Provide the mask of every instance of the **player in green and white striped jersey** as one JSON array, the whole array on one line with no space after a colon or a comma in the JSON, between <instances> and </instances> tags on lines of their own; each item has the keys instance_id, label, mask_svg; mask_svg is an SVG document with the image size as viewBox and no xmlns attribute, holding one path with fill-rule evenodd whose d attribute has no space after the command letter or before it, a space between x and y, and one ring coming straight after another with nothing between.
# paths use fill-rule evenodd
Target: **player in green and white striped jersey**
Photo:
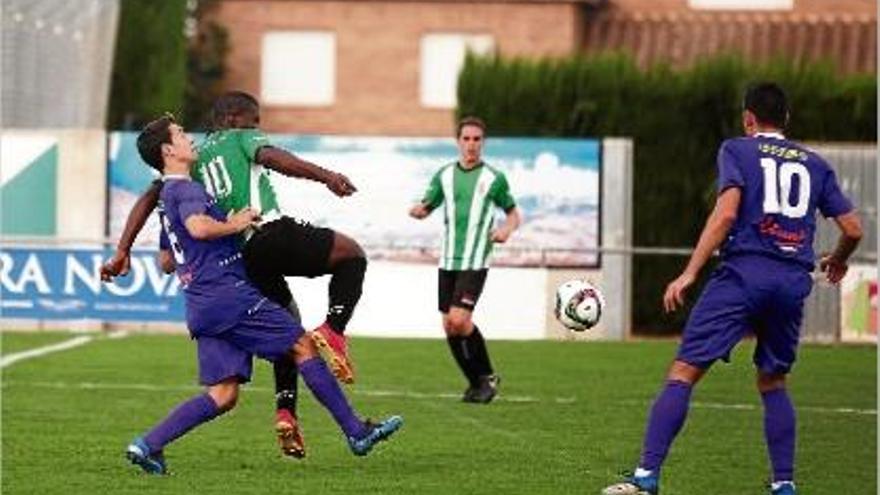
<instances>
[{"instance_id":1,"label":"player in green and white striped jersey","mask_svg":"<svg viewBox=\"0 0 880 495\"><path fill-rule=\"evenodd\" d=\"M493 243L505 243L522 221L504 173L488 165L481 158L486 126L479 118L467 117L458 122L457 129L457 142L460 156L458 161L444 166L434 175L421 202L411 208L410 215L417 219L424 219L436 208L444 205L445 226L438 278L438 307L443 316L443 325L452 354L469 383L463 397L463 402L488 403L495 397L500 378L494 373L482 334L472 320L472 314L485 284ZM502 209L507 214L504 222L499 228L494 228L495 207Z\"/></svg>"}]
</instances>

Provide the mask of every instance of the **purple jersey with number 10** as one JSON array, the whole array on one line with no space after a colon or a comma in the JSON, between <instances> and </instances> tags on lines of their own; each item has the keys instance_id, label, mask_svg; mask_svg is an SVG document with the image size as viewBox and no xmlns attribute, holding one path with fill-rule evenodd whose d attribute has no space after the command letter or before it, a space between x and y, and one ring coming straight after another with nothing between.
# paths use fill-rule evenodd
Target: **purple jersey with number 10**
<instances>
[{"instance_id":1,"label":"purple jersey with number 10","mask_svg":"<svg viewBox=\"0 0 880 495\"><path fill-rule=\"evenodd\" d=\"M775 133L760 133L753 137L730 139L723 143L718 154L718 193L730 187L741 187L742 198L736 222L721 250L724 260L743 254L755 254L793 263L812 271L815 257L812 245L816 226L815 215L817 210L827 217L836 217L852 210L852 204L841 192L834 172L824 160L814 152Z\"/></svg>"},{"instance_id":2,"label":"purple jersey with number 10","mask_svg":"<svg viewBox=\"0 0 880 495\"><path fill-rule=\"evenodd\" d=\"M795 362L805 299L812 289L811 271L814 263L813 241L816 223L815 214L817 210L827 217L835 217L851 211L852 205L841 192L833 172L825 161L813 152L776 134L760 134L754 137L727 140L722 144L718 158L719 175L718 184L719 193L731 187L739 187L742 193L737 218L722 249L723 263L715 270L688 319L677 359L703 369L719 359L728 360L732 349L750 331L758 338L753 358L757 368L766 373L787 374Z\"/></svg>"},{"instance_id":3,"label":"purple jersey with number 10","mask_svg":"<svg viewBox=\"0 0 880 495\"><path fill-rule=\"evenodd\" d=\"M259 307L265 298L247 281L244 267L236 241L236 236L227 236L211 240L199 240L192 237L185 226L186 219L193 215L207 215L219 221L225 221L226 217L215 204L202 185L184 177L166 177L160 196L159 213L162 226L161 246L171 250L176 264L176 271L186 296L187 324L193 336L217 335L234 326L246 316L249 310Z\"/></svg>"}]
</instances>

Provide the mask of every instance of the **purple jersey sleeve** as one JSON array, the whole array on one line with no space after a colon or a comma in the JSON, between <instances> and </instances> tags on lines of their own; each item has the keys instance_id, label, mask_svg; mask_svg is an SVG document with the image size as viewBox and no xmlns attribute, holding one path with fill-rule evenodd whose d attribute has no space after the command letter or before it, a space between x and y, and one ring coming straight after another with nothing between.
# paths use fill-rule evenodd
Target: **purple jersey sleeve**
<instances>
[{"instance_id":1,"label":"purple jersey sleeve","mask_svg":"<svg viewBox=\"0 0 880 495\"><path fill-rule=\"evenodd\" d=\"M836 217L849 212L853 209L853 205L840 189L836 176L833 170L829 169L828 173L825 176L821 195L817 205L819 210L825 218Z\"/></svg>"},{"instance_id":2,"label":"purple jersey sleeve","mask_svg":"<svg viewBox=\"0 0 880 495\"><path fill-rule=\"evenodd\" d=\"M744 187L745 181L741 171L738 158L734 150L732 145L729 141L725 141L720 148L717 156L718 178L718 182L717 191L719 194L730 187Z\"/></svg>"},{"instance_id":3,"label":"purple jersey sleeve","mask_svg":"<svg viewBox=\"0 0 880 495\"><path fill-rule=\"evenodd\" d=\"M207 204L209 200L203 188L194 182L188 182L180 187L176 207L181 223L184 223L189 216L199 214L205 214L207 211Z\"/></svg>"}]
</instances>

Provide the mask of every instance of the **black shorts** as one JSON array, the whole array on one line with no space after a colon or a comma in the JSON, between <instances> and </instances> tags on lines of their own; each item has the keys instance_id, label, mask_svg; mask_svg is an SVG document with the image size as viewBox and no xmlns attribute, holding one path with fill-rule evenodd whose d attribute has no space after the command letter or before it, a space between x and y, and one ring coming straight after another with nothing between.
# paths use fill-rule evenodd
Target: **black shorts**
<instances>
[{"instance_id":1,"label":"black shorts","mask_svg":"<svg viewBox=\"0 0 880 495\"><path fill-rule=\"evenodd\" d=\"M243 248L243 257L248 277L257 287L263 295L285 308L292 302L292 296L284 276L302 276L311 278L324 275L329 273L329 259L333 246L335 232L331 229L317 227L305 222L285 216L279 219L266 223L248 239Z\"/></svg>"},{"instance_id":2,"label":"black shorts","mask_svg":"<svg viewBox=\"0 0 880 495\"><path fill-rule=\"evenodd\" d=\"M473 311L481 295L489 269L453 271L438 269L438 308L440 312L447 313L452 305Z\"/></svg>"}]
</instances>

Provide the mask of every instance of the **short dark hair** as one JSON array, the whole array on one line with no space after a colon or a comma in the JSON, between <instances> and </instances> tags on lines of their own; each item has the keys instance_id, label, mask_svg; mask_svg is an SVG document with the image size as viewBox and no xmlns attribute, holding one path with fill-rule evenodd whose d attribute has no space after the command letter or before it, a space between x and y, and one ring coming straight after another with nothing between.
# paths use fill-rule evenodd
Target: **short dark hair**
<instances>
[{"instance_id":1,"label":"short dark hair","mask_svg":"<svg viewBox=\"0 0 880 495\"><path fill-rule=\"evenodd\" d=\"M745 110L752 112L760 123L768 124L780 129L783 129L787 124L789 109L787 97L784 91L778 84L771 82L759 82L750 85L746 91L743 104Z\"/></svg>"},{"instance_id":2,"label":"short dark hair","mask_svg":"<svg viewBox=\"0 0 880 495\"><path fill-rule=\"evenodd\" d=\"M164 168L164 163L162 149L162 144L171 144L170 126L176 123L174 116L170 114L165 115L146 124L140 133L137 138L137 148L141 157L148 165L161 173Z\"/></svg>"},{"instance_id":3,"label":"short dark hair","mask_svg":"<svg viewBox=\"0 0 880 495\"><path fill-rule=\"evenodd\" d=\"M480 128L485 134L486 130L485 122L481 119L477 117L473 116L466 116L459 120L457 124L456 131L456 138L460 137L463 127L468 126L474 126Z\"/></svg>"},{"instance_id":4,"label":"short dark hair","mask_svg":"<svg viewBox=\"0 0 880 495\"><path fill-rule=\"evenodd\" d=\"M236 116L252 113L259 114L259 104L256 98L250 94L243 91L231 91L222 95L216 99L212 107L212 120L215 127L221 126L226 118Z\"/></svg>"}]
</instances>

